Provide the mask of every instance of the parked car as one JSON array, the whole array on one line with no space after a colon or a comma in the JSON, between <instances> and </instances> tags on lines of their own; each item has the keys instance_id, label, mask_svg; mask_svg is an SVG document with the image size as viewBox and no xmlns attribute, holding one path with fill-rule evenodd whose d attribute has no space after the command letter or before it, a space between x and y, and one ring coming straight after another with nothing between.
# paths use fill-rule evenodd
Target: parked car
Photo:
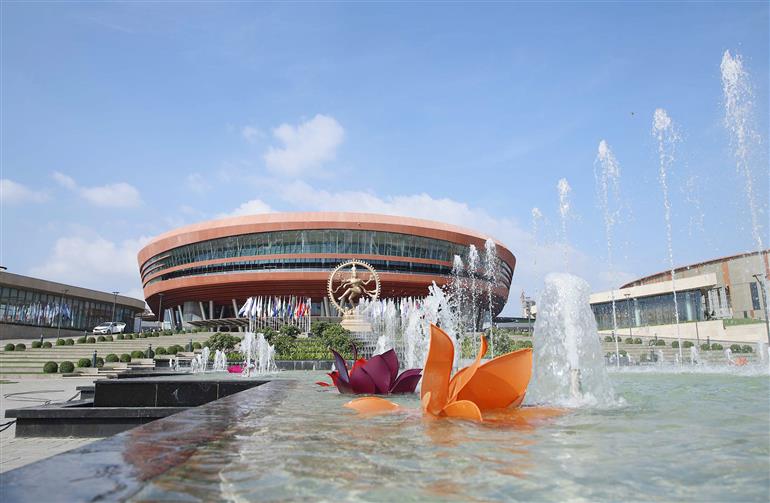
<instances>
[{"instance_id":1,"label":"parked car","mask_svg":"<svg viewBox=\"0 0 770 503\"><path fill-rule=\"evenodd\" d=\"M112 334L123 333L127 324L120 322L106 322L96 326L93 330L93 334L98 335Z\"/></svg>"}]
</instances>

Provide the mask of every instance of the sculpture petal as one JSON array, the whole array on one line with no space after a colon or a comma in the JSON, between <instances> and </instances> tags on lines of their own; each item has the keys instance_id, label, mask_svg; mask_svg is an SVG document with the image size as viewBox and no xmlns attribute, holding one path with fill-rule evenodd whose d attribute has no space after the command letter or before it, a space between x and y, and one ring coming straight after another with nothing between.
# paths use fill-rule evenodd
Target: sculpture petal
<instances>
[{"instance_id":1,"label":"sculpture petal","mask_svg":"<svg viewBox=\"0 0 770 503\"><path fill-rule=\"evenodd\" d=\"M406 371L401 374L393 385L390 390L390 394L407 393L414 393L417 385L422 377L420 373L405 375L410 371Z\"/></svg>"},{"instance_id":2,"label":"sculpture petal","mask_svg":"<svg viewBox=\"0 0 770 503\"><path fill-rule=\"evenodd\" d=\"M349 384L350 380L348 370L346 362L338 352L332 349L330 350L334 356L335 362L335 368L338 373L339 379Z\"/></svg>"},{"instance_id":3,"label":"sculpture petal","mask_svg":"<svg viewBox=\"0 0 770 503\"><path fill-rule=\"evenodd\" d=\"M360 358L356 360L355 360L353 365L350 371L351 372L357 368L362 366L368 362L365 358Z\"/></svg>"},{"instance_id":4,"label":"sculpture petal","mask_svg":"<svg viewBox=\"0 0 770 503\"><path fill-rule=\"evenodd\" d=\"M428 412L437 416L448 402L448 387L454 356L454 346L449 336L442 330L431 323L430 329L431 333L429 349L424 370L422 389L423 402L429 392L430 396L425 408Z\"/></svg>"},{"instance_id":5,"label":"sculpture petal","mask_svg":"<svg viewBox=\"0 0 770 503\"><path fill-rule=\"evenodd\" d=\"M325 382L322 381L318 381L314 384L316 384L323 387L331 387L332 385L332 384Z\"/></svg>"},{"instance_id":6,"label":"sculpture petal","mask_svg":"<svg viewBox=\"0 0 770 503\"><path fill-rule=\"evenodd\" d=\"M384 358L380 355L373 357L360 367L360 370L368 374L374 384L376 389L376 393L381 394L387 394L390 388L391 380L390 376L391 372L389 367Z\"/></svg>"},{"instance_id":7,"label":"sculpture petal","mask_svg":"<svg viewBox=\"0 0 770 503\"><path fill-rule=\"evenodd\" d=\"M481 345L476 358L471 365L460 370L451 380L449 386L449 395L448 402L450 403L456 400L461 391L473 377L480 365L481 359L488 349L487 340L482 334L481 339Z\"/></svg>"},{"instance_id":8,"label":"sculpture petal","mask_svg":"<svg viewBox=\"0 0 770 503\"><path fill-rule=\"evenodd\" d=\"M371 377L361 368L359 368L350 374L350 385L354 394L376 394L376 389L375 384Z\"/></svg>"},{"instance_id":9,"label":"sculpture petal","mask_svg":"<svg viewBox=\"0 0 770 503\"><path fill-rule=\"evenodd\" d=\"M399 363L396 351L392 349L385 352L380 355L384 360L387 364L390 370L390 382L392 385L398 375Z\"/></svg>"},{"instance_id":10,"label":"sculpture petal","mask_svg":"<svg viewBox=\"0 0 770 503\"><path fill-rule=\"evenodd\" d=\"M449 417L479 421L479 422L483 421L479 408L473 402L466 400L462 400L449 403L442 411L442 415Z\"/></svg>"},{"instance_id":11,"label":"sculpture petal","mask_svg":"<svg viewBox=\"0 0 770 503\"><path fill-rule=\"evenodd\" d=\"M472 377L459 392L457 396L458 400L471 400L483 411L487 410L504 408L520 404L526 391L532 373L532 349L524 348L495 358L480 366Z\"/></svg>"},{"instance_id":12,"label":"sculpture petal","mask_svg":"<svg viewBox=\"0 0 770 503\"><path fill-rule=\"evenodd\" d=\"M345 404L345 407L355 410L360 413L372 414L390 412L400 409L399 405L379 397L361 397L353 400Z\"/></svg>"}]
</instances>

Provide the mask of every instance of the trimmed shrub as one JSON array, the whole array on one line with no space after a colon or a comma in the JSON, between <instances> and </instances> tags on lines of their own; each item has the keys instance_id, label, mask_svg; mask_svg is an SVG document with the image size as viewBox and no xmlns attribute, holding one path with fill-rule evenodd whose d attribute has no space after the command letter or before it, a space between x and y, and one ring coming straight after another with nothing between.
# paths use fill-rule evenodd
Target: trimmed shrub
<instances>
[{"instance_id":1,"label":"trimmed shrub","mask_svg":"<svg viewBox=\"0 0 770 503\"><path fill-rule=\"evenodd\" d=\"M723 350L723 346L721 344L717 343L712 343L711 346L711 350Z\"/></svg>"},{"instance_id":2,"label":"trimmed shrub","mask_svg":"<svg viewBox=\"0 0 770 503\"><path fill-rule=\"evenodd\" d=\"M92 336L88 337L86 342L90 344L95 343L96 343L96 339Z\"/></svg>"},{"instance_id":3,"label":"trimmed shrub","mask_svg":"<svg viewBox=\"0 0 770 503\"><path fill-rule=\"evenodd\" d=\"M44 364L43 368L43 372L49 374L53 373L57 373L59 368L57 363L52 361L49 361Z\"/></svg>"},{"instance_id":4,"label":"trimmed shrub","mask_svg":"<svg viewBox=\"0 0 770 503\"><path fill-rule=\"evenodd\" d=\"M100 335L96 338L96 342L105 342L105 337Z\"/></svg>"},{"instance_id":5,"label":"trimmed shrub","mask_svg":"<svg viewBox=\"0 0 770 503\"><path fill-rule=\"evenodd\" d=\"M55 343L57 347L58 346L62 346L67 344L66 343L63 339L57 339Z\"/></svg>"},{"instance_id":6,"label":"trimmed shrub","mask_svg":"<svg viewBox=\"0 0 770 503\"><path fill-rule=\"evenodd\" d=\"M96 366L97 368L101 368L103 367L105 362L104 358L100 357L97 357L96 360Z\"/></svg>"},{"instance_id":7,"label":"trimmed shrub","mask_svg":"<svg viewBox=\"0 0 770 503\"><path fill-rule=\"evenodd\" d=\"M678 341L674 341L671 343L671 347L673 348L677 348L679 347L679 343Z\"/></svg>"},{"instance_id":8,"label":"trimmed shrub","mask_svg":"<svg viewBox=\"0 0 770 503\"><path fill-rule=\"evenodd\" d=\"M642 339L640 338L634 338L634 344L642 344Z\"/></svg>"},{"instance_id":9,"label":"trimmed shrub","mask_svg":"<svg viewBox=\"0 0 770 503\"><path fill-rule=\"evenodd\" d=\"M741 345L737 344L733 344L731 345L730 346L730 350L734 353L740 353L742 352L742 348Z\"/></svg>"},{"instance_id":10,"label":"trimmed shrub","mask_svg":"<svg viewBox=\"0 0 770 503\"><path fill-rule=\"evenodd\" d=\"M628 338L626 338L624 342L627 344L634 344L634 339L630 337Z\"/></svg>"},{"instance_id":11,"label":"trimmed shrub","mask_svg":"<svg viewBox=\"0 0 770 503\"><path fill-rule=\"evenodd\" d=\"M63 361L59 366L59 372L63 374L71 373L73 372L75 367L73 363L69 361Z\"/></svg>"},{"instance_id":12,"label":"trimmed shrub","mask_svg":"<svg viewBox=\"0 0 770 503\"><path fill-rule=\"evenodd\" d=\"M339 324L331 324L325 328L321 338L325 345L329 348L334 349L339 352L348 351L351 345L352 340L350 331L344 328Z\"/></svg>"},{"instance_id":13,"label":"trimmed shrub","mask_svg":"<svg viewBox=\"0 0 770 503\"><path fill-rule=\"evenodd\" d=\"M53 345L52 344L50 341L45 341L42 346L42 348L52 348Z\"/></svg>"},{"instance_id":14,"label":"trimmed shrub","mask_svg":"<svg viewBox=\"0 0 770 503\"><path fill-rule=\"evenodd\" d=\"M695 345L694 344L692 341L684 341L683 344L683 348L689 348Z\"/></svg>"},{"instance_id":15,"label":"trimmed shrub","mask_svg":"<svg viewBox=\"0 0 770 503\"><path fill-rule=\"evenodd\" d=\"M167 349L161 346L155 349L155 354L158 355L166 355L167 353Z\"/></svg>"},{"instance_id":16,"label":"trimmed shrub","mask_svg":"<svg viewBox=\"0 0 770 503\"><path fill-rule=\"evenodd\" d=\"M19 343L15 345L15 351L25 351L26 349L26 345L22 343Z\"/></svg>"},{"instance_id":17,"label":"trimmed shrub","mask_svg":"<svg viewBox=\"0 0 770 503\"><path fill-rule=\"evenodd\" d=\"M173 331L169 329L166 329L162 331L162 335L165 336L169 336L174 335L174 331Z\"/></svg>"},{"instance_id":18,"label":"trimmed shrub","mask_svg":"<svg viewBox=\"0 0 770 503\"><path fill-rule=\"evenodd\" d=\"M14 351L15 349L15 348L14 344L10 343L9 343L4 346L4 350L7 351Z\"/></svg>"},{"instance_id":19,"label":"trimmed shrub","mask_svg":"<svg viewBox=\"0 0 770 503\"><path fill-rule=\"evenodd\" d=\"M613 342L614 340L612 336L605 336L604 338L604 342Z\"/></svg>"},{"instance_id":20,"label":"trimmed shrub","mask_svg":"<svg viewBox=\"0 0 770 503\"><path fill-rule=\"evenodd\" d=\"M286 324L281 327L279 331L280 334L290 336L296 338L301 332L300 328L296 326Z\"/></svg>"},{"instance_id":21,"label":"trimmed shrub","mask_svg":"<svg viewBox=\"0 0 770 503\"><path fill-rule=\"evenodd\" d=\"M143 338L141 339L147 338L147 335L144 333L140 333L136 336L139 338Z\"/></svg>"},{"instance_id":22,"label":"trimmed shrub","mask_svg":"<svg viewBox=\"0 0 770 503\"><path fill-rule=\"evenodd\" d=\"M131 361L131 355L125 353L120 355L120 362L127 363Z\"/></svg>"},{"instance_id":23,"label":"trimmed shrub","mask_svg":"<svg viewBox=\"0 0 770 503\"><path fill-rule=\"evenodd\" d=\"M139 359L144 358L144 352L139 350L134 350L136 351L132 351L130 355L132 359Z\"/></svg>"},{"instance_id":24,"label":"trimmed shrub","mask_svg":"<svg viewBox=\"0 0 770 503\"><path fill-rule=\"evenodd\" d=\"M666 346L666 342L664 340L660 339L656 341L654 345L657 346Z\"/></svg>"},{"instance_id":25,"label":"trimmed shrub","mask_svg":"<svg viewBox=\"0 0 770 503\"><path fill-rule=\"evenodd\" d=\"M132 340L134 338L132 334L126 334L125 337L125 339Z\"/></svg>"},{"instance_id":26,"label":"trimmed shrub","mask_svg":"<svg viewBox=\"0 0 770 503\"><path fill-rule=\"evenodd\" d=\"M77 363L77 367L82 368L86 368L91 367L91 359L87 358L80 358Z\"/></svg>"},{"instance_id":27,"label":"trimmed shrub","mask_svg":"<svg viewBox=\"0 0 770 503\"><path fill-rule=\"evenodd\" d=\"M749 345L743 345L742 348L742 352L745 353L753 353L753 348Z\"/></svg>"},{"instance_id":28,"label":"trimmed shrub","mask_svg":"<svg viewBox=\"0 0 770 503\"><path fill-rule=\"evenodd\" d=\"M68 345L74 345L75 343L74 339L70 338L69 338L65 340L67 346Z\"/></svg>"},{"instance_id":29,"label":"trimmed shrub","mask_svg":"<svg viewBox=\"0 0 770 503\"><path fill-rule=\"evenodd\" d=\"M77 343L86 343L86 336L82 336L77 339Z\"/></svg>"},{"instance_id":30,"label":"trimmed shrub","mask_svg":"<svg viewBox=\"0 0 770 503\"><path fill-rule=\"evenodd\" d=\"M105 340L110 342L114 341L114 339L112 335L108 335L104 337Z\"/></svg>"},{"instance_id":31,"label":"trimmed shrub","mask_svg":"<svg viewBox=\"0 0 770 503\"><path fill-rule=\"evenodd\" d=\"M122 334L118 334L116 337L117 340L124 340L125 338L126 337Z\"/></svg>"},{"instance_id":32,"label":"trimmed shrub","mask_svg":"<svg viewBox=\"0 0 770 503\"><path fill-rule=\"evenodd\" d=\"M322 336L323 332L330 323L325 321L312 321L311 324L310 331L312 335L319 338Z\"/></svg>"},{"instance_id":33,"label":"trimmed shrub","mask_svg":"<svg viewBox=\"0 0 770 503\"><path fill-rule=\"evenodd\" d=\"M202 349L202 346L200 342L194 342L192 346L193 348L193 350Z\"/></svg>"},{"instance_id":34,"label":"trimmed shrub","mask_svg":"<svg viewBox=\"0 0 770 503\"><path fill-rule=\"evenodd\" d=\"M620 350L619 353L620 356L627 356L627 351L625 350Z\"/></svg>"},{"instance_id":35,"label":"trimmed shrub","mask_svg":"<svg viewBox=\"0 0 770 503\"><path fill-rule=\"evenodd\" d=\"M41 348L42 344L40 341L34 341L31 344L31 346L33 349L37 348Z\"/></svg>"},{"instance_id":36,"label":"trimmed shrub","mask_svg":"<svg viewBox=\"0 0 770 503\"><path fill-rule=\"evenodd\" d=\"M209 337L205 344L208 346L211 351L220 350L227 352L232 351L240 341L238 337L228 334L220 333L216 333ZM202 346L199 344L198 349ZM195 349L195 342L193 345Z\"/></svg>"},{"instance_id":37,"label":"trimmed shrub","mask_svg":"<svg viewBox=\"0 0 770 503\"><path fill-rule=\"evenodd\" d=\"M700 350L704 351L708 351L711 349L709 344L705 343L700 345Z\"/></svg>"},{"instance_id":38,"label":"trimmed shrub","mask_svg":"<svg viewBox=\"0 0 770 503\"><path fill-rule=\"evenodd\" d=\"M119 357L117 354L111 353L105 357L105 361L108 362L112 363L117 362L119 361Z\"/></svg>"}]
</instances>

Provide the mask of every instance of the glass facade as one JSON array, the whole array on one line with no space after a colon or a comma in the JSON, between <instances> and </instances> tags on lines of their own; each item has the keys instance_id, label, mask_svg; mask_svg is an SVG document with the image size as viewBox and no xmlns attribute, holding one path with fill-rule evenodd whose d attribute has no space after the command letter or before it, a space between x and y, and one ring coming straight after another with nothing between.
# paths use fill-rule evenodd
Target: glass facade
<instances>
[{"instance_id":1,"label":"glass facade","mask_svg":"<svg viewBox=\"0 0 770 503\"><path fill-rule=\"evenodd\" d=\"M169 268L208 260L266 255L306 254L374 255L429 259L452 263L454 254L464 256L467 252L467 246L447 241L399 233L337 229L266 232L233 236L200 242L178 247L153 257L143 264L141 270L143 281L147 281L147 277ZM286 270L327 270L337 264L341 259L287 258L285 259L251 260L206 266L196 266L165 274L148 282L145 286L158 281L182 276L216 274L239 271ZM405 261L377 260L367 260L377 269L384 272L396 272L416 274L450 274L451 267ZM508 264L499 259L499 266L505 284L510 285L512 272Z\"/></svg>"},{"instance_id":2,"label":"glass facade","mask_svg":"<svg viewBox=\"0 0 770 503\"><path fill-rule=\"evenodd\" d=\"M0 322L5 323L46 327L56 327L60 325L62 329L90 330L95 326L103 322L110 321L113 304L109 302L103 302L40 291L22 289L2 286L0 290ZM138 310L115 304L115 321L126 323L126 331L133 330L135 315L140 314Z\"/></svg>"},{"instance_id":3,"label":"glass facade","mask_svg":"<svg viewBox=\"0 0 770 503\"><path fill-rule=\"evenodd\" d=\"M671 293L632 299L619 299L615 301L615 308L617 328L639 327L639 326L671 324L675 323L675 313L673 295ZM701 291L691 291L677 292L677 299L679 318L679 322L700 321L704 319L704 306ZM613 327L612 302L591 304L599 330L611 330Z\"/></svg>"}]
</instances>

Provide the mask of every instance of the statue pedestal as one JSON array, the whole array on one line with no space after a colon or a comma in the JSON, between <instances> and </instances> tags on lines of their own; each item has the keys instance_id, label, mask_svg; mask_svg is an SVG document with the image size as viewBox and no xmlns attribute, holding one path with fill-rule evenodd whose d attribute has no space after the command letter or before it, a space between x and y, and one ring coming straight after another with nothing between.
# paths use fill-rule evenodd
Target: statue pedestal
<instances>
[{"instance_id":1,"label":"statue pedestal","mask_svg":"<svg viewBox=\"0 0 770 503\"><path fill-rule=\"evenodd\" d=\"M363 316L351 313L345 313L341 322L341 326L346 329L354 333L368 333L372 332L372 328L370 324L363 318Z\"/></svg>"}]
</instances>

